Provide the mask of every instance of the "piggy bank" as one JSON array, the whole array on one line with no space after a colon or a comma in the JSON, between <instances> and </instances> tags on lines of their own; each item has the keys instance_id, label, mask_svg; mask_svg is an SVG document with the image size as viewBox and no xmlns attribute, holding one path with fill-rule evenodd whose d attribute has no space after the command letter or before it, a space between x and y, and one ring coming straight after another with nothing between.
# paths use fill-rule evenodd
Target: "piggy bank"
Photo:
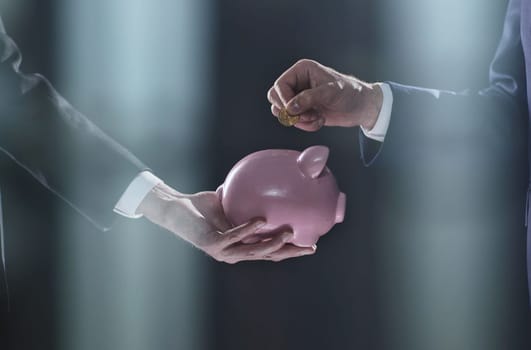
<instances>
[{"instance_id":1,"label":"piggy bank","mask_svg":"<svg viewBox=\"0 0 531 350\"><path fill-rule=\"evenodd\" d=\"M294 234L290 243L303 247L313 246L320 237L329 231L335 224L343 221L347 196L339 190L334 176L326 166L329 150L324 146L312 146L301 152L290 150L271 149L250 154L241 160L232 168L223 184L219 187L217 192L226 216L233 225L239 225L257 217L266 218L266 223L257 233L271 232L289 227Z\"/></svg>"}]
</instances>

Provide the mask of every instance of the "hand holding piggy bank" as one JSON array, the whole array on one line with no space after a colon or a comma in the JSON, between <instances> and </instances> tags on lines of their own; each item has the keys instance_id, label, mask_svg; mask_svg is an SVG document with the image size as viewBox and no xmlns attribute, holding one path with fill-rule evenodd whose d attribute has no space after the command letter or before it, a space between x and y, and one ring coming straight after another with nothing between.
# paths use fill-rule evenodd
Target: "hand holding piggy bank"
<instances>
[{"instance_id":1,"label":"hand holding piggy bank","mask_svg":"<svg viewBox=\"0 0 531 350\"><path fill-rule=\"evenodd\" d=\"M291 243L298 246L307 247L314 245L322 235L326 234L335 224L343 221L347 196L339 190L334 177L326 165L329 153L328 147L322 146L312 146L301 152L290 150L265 150L253 153L240 160L230 171L223 185L218 188L218 192L224 212L233 225L239 225L257 217L263 217L268 222L258 232L270 232L286 226L290 227L294 234Z\"/></svg>"}]
</instances>

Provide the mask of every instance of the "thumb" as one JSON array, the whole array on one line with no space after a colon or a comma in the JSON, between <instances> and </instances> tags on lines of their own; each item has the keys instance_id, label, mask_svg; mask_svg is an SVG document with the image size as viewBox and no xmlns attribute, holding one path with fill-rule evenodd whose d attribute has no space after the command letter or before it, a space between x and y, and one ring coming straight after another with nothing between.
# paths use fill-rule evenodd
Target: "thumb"
<instances>
[{"instance_id":1,"label":"thumb","mask_svg":"<svg viewBox=\"0 0 531 350\"><path fill-rule=\"evenodd\" d=\"M336 90L332 88L334 83L328 83L316 87L311 89L304 90L298 94L289 101L286 106L286 111L291 115L300 115L306 112L319 107L325 106L330 103L333 99L333 95Z\"/></svg>"},{"instance_id":2,"label":"thumb","mask_svg":"<svg viewBox=\"0 0 531 350\"><path fill-rule=\"evenodd\" d=\"M204 217L207 222L218 230L223 232L233 227L232 226L225 214L221 202L221 197L219 194L221 191L222 185L216 190L220 192L203 192L197 193L189 197L195 209Z\"/></svg>"}]
</instances>

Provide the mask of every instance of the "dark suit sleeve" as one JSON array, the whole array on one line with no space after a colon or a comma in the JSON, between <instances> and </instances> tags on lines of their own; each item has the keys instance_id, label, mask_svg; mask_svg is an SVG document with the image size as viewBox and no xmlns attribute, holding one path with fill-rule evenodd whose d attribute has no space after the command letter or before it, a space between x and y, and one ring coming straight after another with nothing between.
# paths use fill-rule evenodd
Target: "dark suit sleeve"
<instances>
[{"instance_id":1,"label":"dark suit sleeve","mask_svg":"<svg viewBox=\"0 0 531 350\"><path fill-rule=\"evenodd\" d=\"M100 229L105 230L109 228L115 215L113 209L120 196L137 174L147 168L138 159L103 132L84 116L73 108L63 97L59 95L45 77L38 74L24 74L20 69L22 57L15 43L7 34L0 20L0 149L31 174L37 180L71 205Z\"/></svg>"},{"instance_id":2,"label":"dark suit sleeve","mask_svg":"<svg viewBox=\"0 0 531 350\"><path fill-rule=\"evenodd\" d=\"M433 146L441 146L450 142L468 140L469 145L478 139L496 152L504 152L510 149L526 147L527 123L525 73L525 68L520 31L521 0L511 0L508 6L502 37L490 69L490 86L480 91L453 92L407 86L389 82L393 95L393 106L391 118L384 143L380 143L366 138L360 131L360 146L364 165L414 162L417 155Z\"/></svg>"}]
</instances>

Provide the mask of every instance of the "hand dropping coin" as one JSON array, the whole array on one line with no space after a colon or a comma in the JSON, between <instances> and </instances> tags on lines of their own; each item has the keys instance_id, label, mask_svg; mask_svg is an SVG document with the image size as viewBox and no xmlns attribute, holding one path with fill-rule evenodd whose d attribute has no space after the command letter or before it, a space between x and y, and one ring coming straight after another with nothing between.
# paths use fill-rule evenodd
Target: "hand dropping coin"
<instances>
[{"instance_id":1,"label":"hand dropping coin","mask_svg":"<svg viewBox=\"0 0 531 350\"><path fill-rule=\"evenodd\" d=\"M300 116L292 116L288 114L285 108L282 108L279 113L278 119L281 124L286 127L290 127L294 125L299 122L300 118Z\"/></svg>"}]
</instances>

